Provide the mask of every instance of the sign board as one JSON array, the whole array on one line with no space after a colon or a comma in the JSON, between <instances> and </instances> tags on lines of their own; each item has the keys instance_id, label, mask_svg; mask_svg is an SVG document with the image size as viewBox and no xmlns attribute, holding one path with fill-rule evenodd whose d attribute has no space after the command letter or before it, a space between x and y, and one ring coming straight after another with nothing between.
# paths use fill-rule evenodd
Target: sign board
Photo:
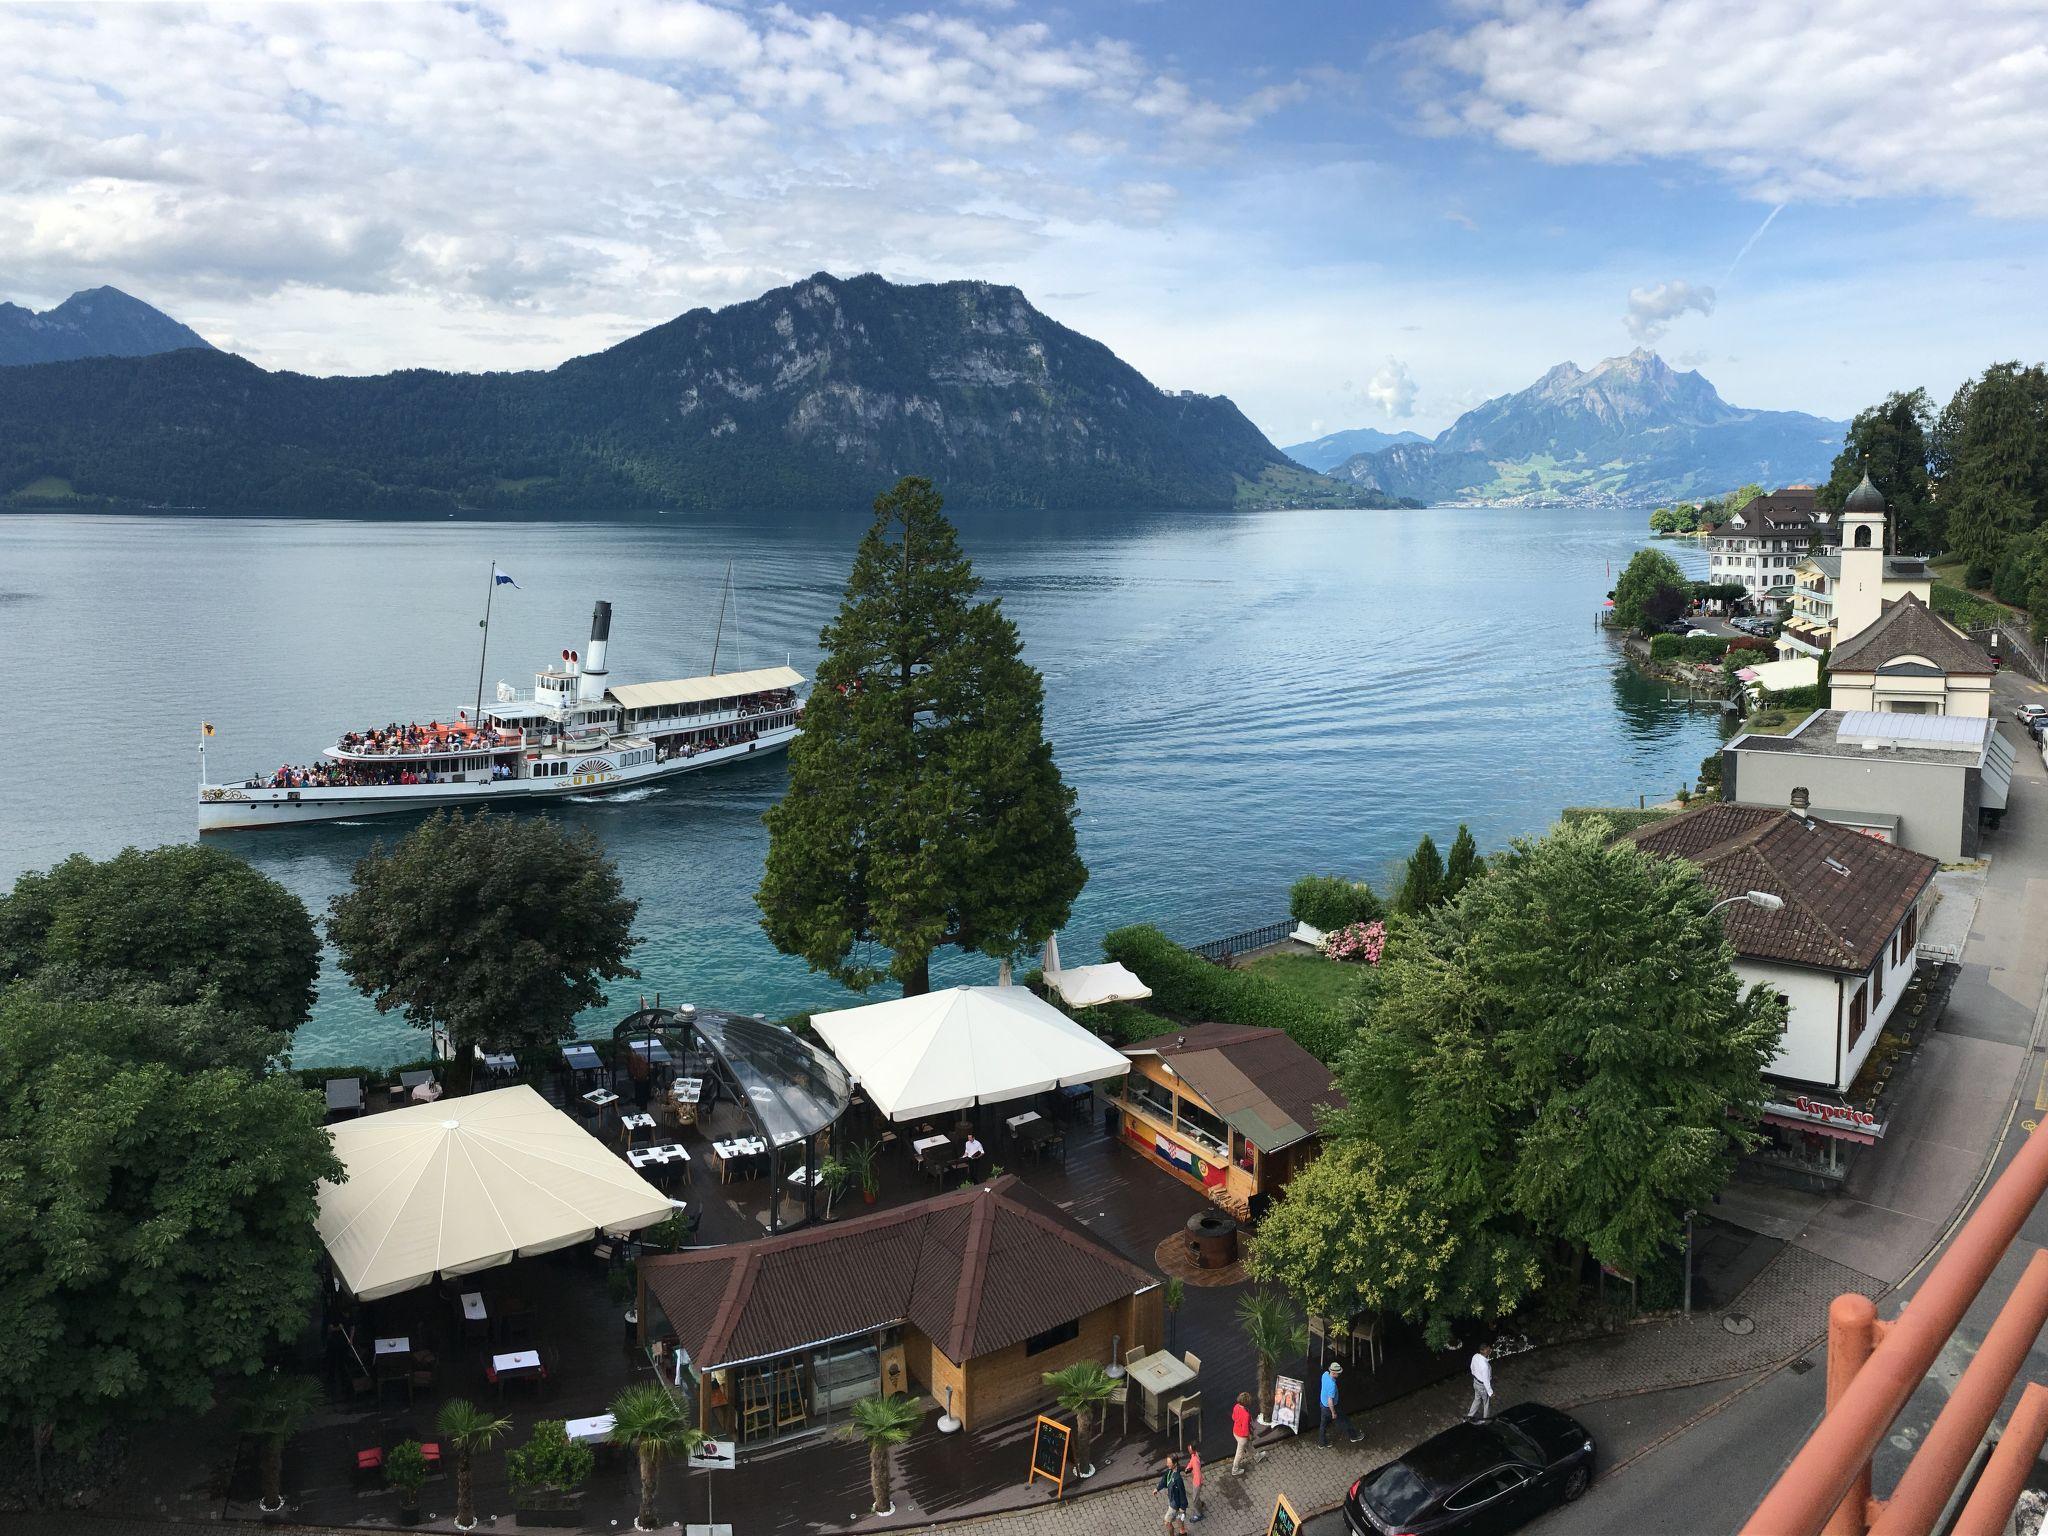
<instances>
[{"instance_id":1,"label":"sign board","mask_svg":"<svg viewBox=\"0 0 2048 1536\"><path fill-rule=\"evenodd\" d=\"M1299 1517L1284 1493L1276 1495L1276 1501L1266 1536L1294 1536L1300 1525Z\"/></svg>"},{"instance_id":2,"label":"sign board","mask_svg":"<svg viewBox=\"0 0 2048 1536\"><path fill-rule=\"evenodd\" d=\"M1063 1497L1070 1445L1071 1431L1070 1426L1041 1414L1036 1420L1030 1472L1026 1484L1041 1477L1055 1483L1056 1497Z\"/></svg>"},{"instance_id":3,"label":"sign board","mask_svg":"<svg viewBox=\"0 0 2048 1536\"><path fill-rule=\"evenodd\" d=\"M1275 1378L1275 1387L1271 1419L1274 1428L1284 1427L1300 1434L1300 1416L1303 1397L1304 1383L1301 1379L1283 1376Z\"/></svg>"},{"instance_id":4,"label":"sign board","mask_svg":"<svg viewBox=\"0 0 2048 1536\"><path fill-rule=\"evenodd\" d=\"M731 1440L706 1438L687 1458L687 1464L690 1470L733 1470L736 1464L736 1442Z\"/></svg>"},{"instance_id":5,"label":"sign board","mask_svg":"<svg viewBox=\"0 0 2048 1536\"><path fill-rule=\"evenodd\" d=\"M1875 1115L1844 1103L1816 1099L1800 1094L1791 1103L1771 1102L1764 1105L1764 1114L1771 1117L1804 1122L1824 1127L1841 1126L1867 1136L1881 1138L1887 1128Z\"/></svg>"}]
</instances>

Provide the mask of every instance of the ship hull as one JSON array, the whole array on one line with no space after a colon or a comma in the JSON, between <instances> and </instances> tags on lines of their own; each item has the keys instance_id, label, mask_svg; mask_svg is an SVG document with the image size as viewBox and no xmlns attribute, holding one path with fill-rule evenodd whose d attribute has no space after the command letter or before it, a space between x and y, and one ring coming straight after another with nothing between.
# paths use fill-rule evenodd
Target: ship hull
<instances>
[{"instance_id":1,"label":"ship hull","mask_svg":"<svg viewBox=\"0 0 2048 1536\"><path fill-rule=\"evenodd\" d=\"M290 790L204 785L199 790L198 829L201 833L279 827L458 808L514 808L538 806L566 798L613 793L785 749L798 732L795 726L765 733L752 741L676 759L619 770L578 772L554 779L519 779L463 783L317 788Z\"/></svg>"}]
</instances>

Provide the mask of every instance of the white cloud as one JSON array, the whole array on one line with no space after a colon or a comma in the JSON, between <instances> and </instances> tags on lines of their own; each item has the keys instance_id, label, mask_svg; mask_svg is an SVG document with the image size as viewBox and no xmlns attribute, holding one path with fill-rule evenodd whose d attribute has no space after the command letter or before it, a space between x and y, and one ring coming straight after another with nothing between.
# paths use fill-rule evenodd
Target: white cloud
<instances>
[{"instance_id":1,"label":"white cloud","mask_svg":"<svg viewBox=\"0 0 2048 1536\"><path fill-rule=\"evenodd\" d=\"M1750 195L1772 203L1887 196L1954 196L1997 218L2048 215L2048 160L2038 150L2048 133L2048 7L2039 0L1691 0L1472 0L1483 18L1429 35L1417 49L1422 121L1440 130L1477 132L1559 164L1669 158L1704 165Z\"/></svg>"},{"instance_id":2,"label":"white cloud","mask_svg":"<svg viewBox=\"0 0 2048 1536\"><path fill-rule=\"evenodd\" d=\"M1413 416L1417 395L1417 386L1406 364L1390 357L1382 365L1368 382L1363 392L1367 400L1391 421L1405 420Z\"/></svg>"},{"instance_id":3,"label":"white cloud","mask_svg":"<svg viewBox=\"0 0 2048 1536\"><path fill-rule=\"evenodd\" d=\"M1639 343L1652 343L1663 335L1672 321L1688 311L1711 316L1717 299L1712 286L1696 285L1683 280L1672 280L1630 289L1624 322L1631 336Z\"/></svg>"}]
</instances>

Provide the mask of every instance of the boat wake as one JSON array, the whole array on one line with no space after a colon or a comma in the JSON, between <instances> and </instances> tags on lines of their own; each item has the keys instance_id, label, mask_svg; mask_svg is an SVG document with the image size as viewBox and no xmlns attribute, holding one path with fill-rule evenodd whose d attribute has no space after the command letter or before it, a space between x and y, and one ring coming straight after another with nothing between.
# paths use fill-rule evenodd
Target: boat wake
<instances>
[{"instance_id":1,"label":"boat wake","mask_svg":"<svg viewBox=\"0 0 2048 1536\"><path fill-rule=\"evenodd\" d=\"M645 786L603 794L572 795L565 797L570 804L627 804L641 802L665 792L666 786Z\"/></svg>"}]
</instances>

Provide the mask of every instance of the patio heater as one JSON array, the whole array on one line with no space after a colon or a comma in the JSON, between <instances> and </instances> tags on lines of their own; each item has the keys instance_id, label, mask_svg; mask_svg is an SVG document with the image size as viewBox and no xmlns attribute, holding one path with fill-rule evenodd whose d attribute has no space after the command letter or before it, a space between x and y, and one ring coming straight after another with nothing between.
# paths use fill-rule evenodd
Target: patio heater
<instances>
[{"instance_id":1,"label":"patio heater","mask_svg":"<svg viewBox=\"0 0 2048 1536\"><path fill-rule=\"evenodd\" d=\"M1122 1361L1120 1333L1113 1336L1111 1360L1104 1373L1111 1379L1121 1379L1127 1374Z\"/></svg>"},{"instance_id":2,"label":"patio heater","mask_svg":"<svg viewBox=\"0 0 2048 1536\"><path fill-rule=\"evenodd\" d=\"M940 1432L950 1434L962 1429L962 1423L952 1412L953 1386L949 1384L945 1387L946 1395L946 1411L937 1422L936 1427Z\"/></svg>"}]
</instances>

